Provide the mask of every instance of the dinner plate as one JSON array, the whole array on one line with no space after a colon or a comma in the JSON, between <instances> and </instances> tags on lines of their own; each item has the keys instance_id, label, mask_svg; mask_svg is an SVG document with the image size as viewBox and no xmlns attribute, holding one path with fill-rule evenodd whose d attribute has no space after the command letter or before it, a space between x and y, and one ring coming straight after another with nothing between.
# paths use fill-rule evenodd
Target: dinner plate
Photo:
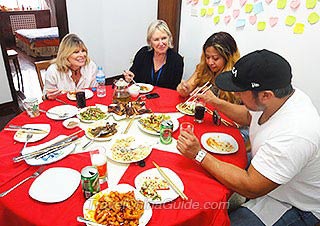
<instances>
[{"instance_id":1,"label":"dinner plate","mask_svg":"<svg viewBox=\"0 0 320 226\"><path fill-rule=\"evenodd\" d=\"M148 127L144 125L139 122L138 121L138 125L139 129L140 129L144 132L148 133L149 134L156 135L160 135L160 132L158 132L152 129L148 129ZM179 127L179 121L175 118L170 117L172 116L166 115L171 118L165 120L171 120L173 124L173 132L176 131ZM146 114L144 115L138 120L140 121L141 119L145 119L151 116L153 114ZM160 113L155 113L154 115L164 115L166 114ZM155 128L160 130L160 128L157 127Z\"/></svg>"},{"instance_id":2,"label":"dinner plate","mask_svg":"<svg viewBox=\"0 0 320 226\"><path fill-rule=\"evenodd\" d=\"M161 180L165 180L164 179L159 172L157 168L152 168L141 173L136 177L134 182L135 184L136 189L143 195L143 194L144 193L140 192L142 186L145 181L152 179L157 178ZM156 190L157 194L161 197L161 200L153 199L149 197L146 197L149 203L154 204L161 204L173 201L174 200L179 197L179 194L174 191L172 187L168 184L169 189L167 190ZM184 190L184 186L182 181L178 175L175 172L168 168L161 167L161 168L164 172L179 189L183 192Z\"/></svg>"},{"instance_id":3,"label":"dinner plate","mask_svg":"<svg viewBox=\"0 0 320 226\"><path fill-rule=\"evenodd\" d=\"M89 89L85 89L85 98L88 99L93 97L94 93ZM67 93L67 98L70 100L75 101L76 99L76 94L70 94L70 92Z\"/></svg>"},{"instance_id":4,"label":"dinner plate","mask_svg":"<svg viewBox=\"0 0 320 226\"><path fill-rule=\"evenodd\" d=\"M147 143L143 140L131 135L119 135L113 138L113 142L111 146L111 150L107 152L107 157L112 160L116 162L123 163L131 163L140 161L144 159L151 153L152 149L152 145L151 145ZM132 140L132 142L129 141Z\"/></svg>"},{"instance_id":5,"label":"dinner plate","mask_svg":"<svg viewBox=\"0 0 320 226\"><path fill-rule=\"evenodd\" d=\"M144 212L140 218L139 221L139 226L145 226L150 220L152 216L152 209L150 205L145 199L135 188L128 184L119 184L112 187L110 187L94 195L85 201L84 205L83 206L83 214L85 218L95 222L94 218L94 214L98 200L101 197L105 194L107 195L108 194L112 191L116 191L120 193L125 193L130 191L134 191L135 198L138 200L142 200L144 203Z\"/></svg>"},{"instance_id":6,"label":"dinner plate","mask_svg":"<svg viewBox=\"0 0 320 226\"><path fill-rule=\"evenodd\" d=\"M152 91L154 87L153 85L144 83L136 83L140 86L140 90L139 93L142 94L148 93Z\"/></svg>"},{"instance_id":7,"label":"dinner plate","mask_svg":"<svg viewBox=\"0 0 320 226\"><path fill-rule=\"evenodd\" d=\"M107 136L108 135L104 136L94 137L94 135L92 135L89 131L89 129L93 129L97 127L106 125L107 121L111 126L113 123L115 123L107 120L100 120L98 121L97 121L91 124L85 129L85 135L90 139L94 139L96 141L107 141L112 139L117 132L115 134Z\"/></svg>"},{"instance_id":8,"label":"dinner plate","mask_svg":"<svg viewBox=\"0 0 320 226\"><path fill-rule=\"evenodd\" d=\"M63 201L69 198L76 190L80 183L81 176L79 172L73 169L61 167L55 167L49 169L45 171L36 178L32 184L29 190L29 194L32 198L41 202L50 203L54 203Z\"/></svg>"},{"instance_id":9,"label":"dinner plate","mask_svg":"<svg viewBox=\"0 0 320 226\"><path fill-rule=\"evenodd\" d=\"M99 120L105 119L108 115L108 113L104 111L100 108L96 106L89 106L82 109L77 113L77 117L83 122L87 123L91 123L95 122ZM104 116L102 116L96 117L96 114L92 113L83 118L82 114L85 114L83 113L90 111L88 110L93 109L95 112L95 109L97 109L101 110L104 114Z\"/></svg>"},{"instance_id":10,"label":"dinner plate","mask_svg":"<svg viewBox=\"0 0 320 226\"><path fill-rule=\"evenodd\" d=\"M63 126L68 129L72 129L78 126L79 126L80 120L77 118L70 118L63 121Z\"/></svg>"},{"instance_id":11,"label":"dinner plate","mask_svg":"<svg viewBox=\"0 0 320 226\"><path fill-rule=\"evenodd\" d=\"M185 108L182 107L183 103L181 103L177 105L176 104L176 109L180 112L187 115L194 116L194 103L192 102L188 102L186 103L187 107Z\"/></svg>"},{"instance_id":12,"label":"dinner plate","mask_svg":"<svg viewBox=\"0 0 320 226\"><path fill-rule=\"evenodd\" d=\"M231 135L223 133L211 132L213 133L206 133L201 136L201 143L206 150L213 153L222 154L230 154L234 153L238 151L238 144L237 142Z\"/></svg>"},{"instance_id":13,"label":"dinner plate","mask_svg":"<svg viewBox=\"0 0 320 226\"><path fill-rule=\"evenodd\" d=\"M51 128L50 124L26 124L21 127L30 128L34 128L44 130L48 132L44 133L32 133L32 137L28 140L29 143L38 141L46 137L50 132ZM18 130L15 134L13 139L19 142L26 142L28 132L25 130Z\"/></svg>"},{"instance_id":14,"label":"dinner plate","mask_svg":"<svg viewBox=\"0 0 320 226\"><path fill-rule=\"evenodd\" d=\"M78 108L72 105L59 105L49 109L46 113L46 116L51 119L56 120L62 120L73 117L74 116L78 113ZM59 115L62 115L64 114L67 113L65 117L59 117ZM50 112L52 113L56 113L54 114L50 114ZM56 115L57 113L58 115Z\"/></svg>"},{"instance_id":15,"label":"dinner plate","mask_svg":"<svg viewBox=\"0 0 320 226\"><path fill-rule=\"evenodd\" d=\"M55 152L41 158L37 159L33 158L27 159L25 159L26 163L30 165L43 165L52 163L60 160L64 158L73 151L75 147L74 143L71 144ZM50 141L34 146L24 148L21 153L23 155L33 152L42 148L48 147L50 145L67 137L66 135L60 135Z\"/></svg>"}]
</instances>

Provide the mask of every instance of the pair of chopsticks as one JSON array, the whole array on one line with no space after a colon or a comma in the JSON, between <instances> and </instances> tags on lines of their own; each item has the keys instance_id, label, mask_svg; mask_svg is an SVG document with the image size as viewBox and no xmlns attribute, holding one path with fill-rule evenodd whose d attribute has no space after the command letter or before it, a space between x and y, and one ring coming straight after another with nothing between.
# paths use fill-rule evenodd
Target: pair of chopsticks
<instances>
[{"instance_id":1,"label":"pair of chopsticks","mask_svg":"<svg viewBox=\"0 0 320 226\"><path fill-rule=\"evenodd\" d=\"M188 106L187 103L190 102L195 102L197 99L196 95L199 94L203 94L209 90L212 86L212 85L208 80L204 85L200 87L197 91L190 96L181 106L183 108Z\"/></svg>"},{"instance_id":2,"label":"pair of chopsticks","mask_svg":"<svg viewBox=\"0 0 320 226\"><path fill-rule=\"evenodd\" d=\"M155 166L160 174L168 183L179 195L183 200L188 200L188 197L175 185L172 181L159 166L153 161L154 166Z\"/></svg>"},{"instance_id":3,"label":"pair of chopsticks","mask_svg":"<svg viewBox=\"0 0 320 226\"><path fill-rule=\"evenodd\" d=\"M129 129L133 123L133 122L135 118L135 114L134 114L128 123L128 124L124 131L123 130L123 134L127 134Z\"/></svg>"},{"instance_id":4,"label":"pair of chopsticks","mask_svg":"<svg viewBox=\"0 0 320 226\"><path fill-rule=\"evenodd\" d=\"M221 117L217 110L214 111L214 112L211 110L207 108L206 107L206 111L211 115L217 114L218 120L220 120L221 123L228 127L231 127L240 128L240 125L237 123L233 121L231 122L226 120L222 118Z\"/></svg>"}]
</instances>

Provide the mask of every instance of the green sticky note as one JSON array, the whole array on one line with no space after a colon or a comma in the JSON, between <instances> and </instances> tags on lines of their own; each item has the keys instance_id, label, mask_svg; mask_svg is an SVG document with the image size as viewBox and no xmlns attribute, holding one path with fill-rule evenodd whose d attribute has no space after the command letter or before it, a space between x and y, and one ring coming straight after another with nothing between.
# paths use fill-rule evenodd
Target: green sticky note
<instances>
[{"instance_id":1,"label":"green sticky note","mask_svg":"<svg viewBox=\"0 0 320 226\"><path fill-rule=\"evenodd\" d=\"M220 16L215 16L214 19L214 24L218 24L220 21Z\"/></svg>"},{"instance_id":2,"label":"green sticky note","mask_svg":"<svg viewBox=\"0 0 320 226\"><path fill-rule=\"evenodd\" d=\"M247 13L251 13L253 9L253 5L251 4L246 4L245 7L245 12Z\"/></svg>"},{"instance_id":3,"label":"green sticky note","mask_svg":"<svg viewBox=\"0 0 320 226\"><path fill-rule=\"evenodd\" d=\"M208 8L207 11L207 16L212 16L214 13L214 8Z\"/></svg>"},{"instance_id":4,"label":"green sticky note","mask_svg":"<svg viewBox=\"0 0 320 226\"><path fill-rule=\"evenodd\" d=\"M203 0L203 5L206 6L209 4L209 0Z\"/></svg>"},{"instance_id":5,"label":"green sticky note","mask_svg":"<svg viewBox=\"0 0 320 226\"><path fill-rule=\"evenodd\" d=\"M262 31L265 30L266 26L266 22L260 21L262 22L258 22L257 25L257 29L258 31Z\"/></svg>"},{"instance_id":6,"label":"green sticky note","mask_svg":"<svg viewBox=\"0 0 320 226\"><path fill-rule=\"evenodd\" d=\"M219 5L218 8L218 12L219 14L223 14L225 10L225 6L223 5Z\"/></svg>"},{"instance_id":7,"label":"green sticky note","mask_svg":"<svg viewBox=\"0 0 320 226\"><path fill-rule=\"evenodd\" d=\"M306 8L309 9L313 9L316 5L317 1L316 3L316 0L306 0Z\"/></svg>"},{"instance_id":8,"label":"green sticky note","mask_svg":"<svg viewBox=\"0 0 320 226\"><path fill-rule=\"evenodd\" d=\"M294 29L293 28L294 34L302 34L304 31L304 24L300 23L296 23Z\"/></svg>"},{"instance_id":9,"label":"green sticky note","mask_svg":"<svg viewBox=\"0 0 320 226\"><path fill-rule=\"evenodd\" d=\"M200 12L200 16L202 16L202 17L206 15L206 9L205 8L201 8Z\"/></svg>"},{"instance_id":10,"label":"green sticky note","mask_svg":"<svg viewBox=\"0 0 320 226\"><path fill-rule=\"evenodd\" d=\"M278 0L277 4L277 8L280 9L284 9L286 7L287 1L285 0Z\"/></svg>"},{"instance_id":11,"label":"green sticky note","mask_svg":"<svg viewBox=\"0 0 320 226\"><path fill-rule=\"evenodd\" d=\"M286 25L288 26L292 26L296 21L296 17L292 16L287 16L285 22Z\"/></svg>"},{"instance_id":12,"label":"green sticky note","mask_svg":"<svg viewBox=\"0 0 320 226\"><path fill-rule=\"evenodd\" d=\"M311 13L308 17L308 21L310 24L314 24L318 22L319 20L319 15L315 12Z\"/></svg>"}]
</instances>

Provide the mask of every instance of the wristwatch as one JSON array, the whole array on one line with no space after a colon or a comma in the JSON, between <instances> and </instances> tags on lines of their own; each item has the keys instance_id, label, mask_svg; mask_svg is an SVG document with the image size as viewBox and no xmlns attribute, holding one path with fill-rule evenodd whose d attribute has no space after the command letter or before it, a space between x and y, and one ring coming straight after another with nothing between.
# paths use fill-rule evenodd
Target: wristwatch
<instances>
[{"instance_id":1,"label":"wristwatch","mask_svg":"<svg viewBox=\"0 0 320 226\"><path fill-rule=\"evenodd\" d=\"M202 162L205 157L207 153L207 152L201 149L200 149L196 156L195 155L195 160L200 163Z\"/></svg>"}]
</instances>

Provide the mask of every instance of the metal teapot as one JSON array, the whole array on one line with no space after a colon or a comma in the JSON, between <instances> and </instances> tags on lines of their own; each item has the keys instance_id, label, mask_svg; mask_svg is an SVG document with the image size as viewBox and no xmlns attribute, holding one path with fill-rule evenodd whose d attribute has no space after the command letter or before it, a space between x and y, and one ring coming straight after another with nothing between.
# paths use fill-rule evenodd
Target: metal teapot
<instances>
[{"instance_id":1,"label":"metal teapot","mask_svg":"<svg viewBox=\"0 0 320 226\"><path fill-rule=\"evenodd\" d=\"M113 103L124 102L129 102L130 100L130 94L128 90L128 87L129 83L127 82L122 78L118 79L120 80L115 80L114 83L114 88L113 99Z\"/></svg>"}]
</instances>

